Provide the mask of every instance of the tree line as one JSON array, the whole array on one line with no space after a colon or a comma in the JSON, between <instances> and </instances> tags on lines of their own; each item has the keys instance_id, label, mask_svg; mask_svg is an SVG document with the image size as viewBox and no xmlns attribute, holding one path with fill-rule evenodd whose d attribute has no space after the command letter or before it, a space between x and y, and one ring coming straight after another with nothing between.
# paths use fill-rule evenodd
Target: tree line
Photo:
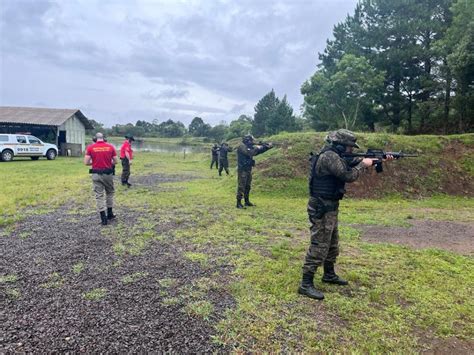
<instances>
[{"instance_id":1,"label":"tree line","mask_svg":"<svg viewBox=\"0 0 474 355\"><path fill-rule=\"evenodd\" d=\"M91 120L94 129L88 133L92 134L99 131L112 136L122 136L126 134L131 134L137 137L164 137L171 138L188 136L197 137L203 137L210 141L220 142L226 140L241 137L247 134L253 134L258 137L271 135L284 131L296 131L310 128L307 120L294 116L292 107L287 101L286 96L281 99L277 97L273 89L256 104L254 116L245 115L241 115L229 124L222 122L214 126L207 123L200 117L194 117L187 128L182 122L169 119L161 123L157 118L151 122L139 120L134 124L130 123L126 124L118 124L114 125L110 128L105 128L101 123Z\"/></svg>"},{"instance_id":2,"label":"tree line","mask_svg":"<svg viewBox=\"0 0 474 355\"><path fill-rule=\"evenodd\" d=\"M324 52L319 54L320 63L314 75L302 85L301 92L304 97L304 116L310 120L314 129L323 130L343 127L351 129L372 131L381 129L410 134L423 133L461 133L473 131L474 125L473 109L474 105L473 87L474 67L474 0L361 0L356 7L354 13L335 26L333 32L334 39L328 40Z\"/></svg>"},{"instance_id":3,"label":"tree line","mask_svg":"<svg viewBox=\"0 0 474 355\"><path fill-rule=\"evenodd\" d=\"M201 117L194 117L188 127L178 121L138 121L134 124L115 125L110 129L98 128L112 135L132 134L136 136L175 137L194 136L216 141L228 140L251 133L258 137L271 135L284 131L290 132L311 129L325 131L340 128L365 131L386 131L410 134L434 133L441 134L473 132L474 128L474 0L360 0L353 13L342 22L334 26L332 39L328 40L323 53L319 53L320 62L314 74L302 84L301 91L304 100L301 118L295 115L285 96L281 99L277 97L273 89L259 100L255 107L253 116L242 115L227 124L223 122L213 127Z\"/></svg>"}]
</instances>

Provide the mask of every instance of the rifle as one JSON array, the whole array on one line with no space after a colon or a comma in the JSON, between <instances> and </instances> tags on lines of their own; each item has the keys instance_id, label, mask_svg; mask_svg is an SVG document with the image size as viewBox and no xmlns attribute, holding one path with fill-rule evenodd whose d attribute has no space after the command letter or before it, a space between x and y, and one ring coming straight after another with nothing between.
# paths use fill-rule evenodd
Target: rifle
<instances>
[{"instance_id":1,"label":"rifle","mask_svg":"<svg viewBox=\"0 0 474 355\"><path fill-rule=\"evenodd\" d=\"M254 143L254 145L265 146L263 147L270 148L270 143L262 141L257 142L259 143Z\"/></svg>"},{"instance_id":2,"label":"rifle","mask_svg":"<svg viewBox=\"0 0 474 355\"><path fill-rule=\"evenodd\" d=\"M383 172L383 168L382 164L384 158L385 160L389 154L390 155L397 159L409 157L418 157L418 154L408 154L401 152L386 152L381 149L368 149L366 153L344 153L341 155L345 158L356 158L354 157L370 158L374 159L373 164L376 168L376 172L379 173Z\"/></svg>"}]
</instances>

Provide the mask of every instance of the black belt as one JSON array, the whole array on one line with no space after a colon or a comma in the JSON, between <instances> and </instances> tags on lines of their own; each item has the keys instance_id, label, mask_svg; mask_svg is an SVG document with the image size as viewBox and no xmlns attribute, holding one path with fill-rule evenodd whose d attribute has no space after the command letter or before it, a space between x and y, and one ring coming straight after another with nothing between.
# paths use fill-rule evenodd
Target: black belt
<instances>
[{"instance_id":1,"label":"black belt","mask_svg":"<svg viewBox=\"0 0 474 355\"><path fill-rule=\"evenodd\" d=\"M114 170L113 168L108 168L110 169L89 169L89 172L90 174L109 175L113 174Z\"/></svg>"}]
</instances>

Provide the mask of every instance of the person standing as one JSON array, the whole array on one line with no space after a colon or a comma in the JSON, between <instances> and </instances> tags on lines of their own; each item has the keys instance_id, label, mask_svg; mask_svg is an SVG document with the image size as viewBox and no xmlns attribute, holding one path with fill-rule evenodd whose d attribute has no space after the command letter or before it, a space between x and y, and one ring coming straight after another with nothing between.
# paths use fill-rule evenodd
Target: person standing
<instances>
[{"instance_id":1,"label":"person standing","mask_svg":"<svg viewBox=\"0 0 474 355\"><path fill-rule=\"evenodd\" d=\"M230 148L226 142L222 142L221 146L219 149L219 166L218 171L220 177L222 174L222 170L225 169L227 175L229 175L229 171L228 166L229 166L228 159L228 152L232 152L232 148Z\"/></svg>"},{"instance_id":2,"label":"person standing","mask_svg":"<svg viewBox=\"0 0 474 355\"><path fill-rule=\"evenodd\" d=\"M120 156L122 167L121 183L129 188L132 185L128 182L130 175L130 166L132 165L133 157L132 142L135 141L134 137L130 134L125 135L125 140L122 145L120 151Z\"/></svg>"},{"instance_id":3,"label":"person standing","mask_svg":"<svg viewBox=\"0 0 474 355\"><path fill-rule=\"evenodd\" d=\"M345 129L330 132L326 138L327 143L318 154L311 157L311 167L309 179L309 189L310 195L307 210L309 218L311 239L303 267L302 281L297 293L314 299L323 300L325 295L314 287L314 276L318 267L323 266L324 270L322 282L339 285L348 285L347 281L339 277L335 272L334 265L339 254L338 213L339 201L343 198L345 191L345 184L356 181L373 162L372 158L355 159L350 162L343 158L343 153L352 153L353 148L359 148L354 133ZM387 156L387 160L393 160L392 156Z\"/></svg>"},{"instance_id":4,"label":"person standing","mask_svg":"<svg viewBox=\"0 0 474 355\"><path fill-rule=\"evenodd\" d=\"M217 144L214 144L212 148L211 149L211 162L210 169L212 169L215 162L216 168L217 170L218 168L218 160L219 148Z\"/></svg>"},{"instance_id":5,"label":"person standing","mask_svg":"<svg viewBox=\"0 0 474 355\"><path fill-rule=\"evenodd\" d=\"M268 143L261 145L255 145L253 135L245 135L242 140L242 144L238 147L237 152L238 174L238 183L236 201L237 199L236 208L244 208L241 201L244 196L245 206L256 206L248 200L251 187L252 177L252 169L255 164L255 160L253 160L253 156L261 154L273 147L272 143Z\"/></svg>"},{"instance_id":6,"label":"person standing","mask_svg":"<svg viewBox=\"0 0 474 355\"><path fill-rule=\"evenodd\" d=\"M104 137L102 133L97 133L95 136L95 143L87 147L84 159L84 164L88 166L91 165L92 167L89 171L91 175L96 201L97 208L100 214L101 222L102 225L107 225L108 221L116 217L113 213L113 206L114 190L113 175L114 167L118 162L116 151L114 146L104 141Z\"/></svg>"}]
</instances>

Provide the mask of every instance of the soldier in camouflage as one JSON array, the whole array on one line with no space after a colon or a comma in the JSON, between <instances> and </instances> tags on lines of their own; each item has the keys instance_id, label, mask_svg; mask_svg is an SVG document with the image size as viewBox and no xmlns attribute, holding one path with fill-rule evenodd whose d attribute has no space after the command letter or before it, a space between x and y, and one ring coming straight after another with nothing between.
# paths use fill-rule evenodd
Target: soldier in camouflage
<instances>
[{"instance_id":1,"label":"soldier in camouflage","mask_svg":"<svg viewBox=\"0 0 474 355\"><path fill-rule=\"evenodd\" d=\"M325 299L323 293L315 289L313 281L316 270L322 265L324 269L322 281L328 283L340 285L348 285L347 281L342 279L335 273L334 264L339 253L338 242L338 214L339 200L343 198L345 191L345 183L355 182L367 168L373 165L373 160L369 158L360 159L360 158L349 161L342 157L343 153L351 153L354 147L359 148L354 133L345 129L341 129L330 133L326 138L327 144L317 155L312 156L309 183L310 196L307 208L310 224L311 243L307 252L303 269L303 278L297 293L319 300ZM391 161L391 156L386 159Z\"/></svg>"},{"instance_id":2,"label":"soldier in camouflage","mask_svg":"<svg viewBox=\"0 0 474 355\"><path fill-rule=\"evenodd\" d=\"M228 157L228 152L232 152L232 148L225 142L223 142L220 147L219 150L219 164L218 172L221 177L222 173L223 168L228 176L229 175L229 171L228 166L229 168Z\"/></svg>"},{"instance_id":3,"label":"soldier in camouflage","mask_svg":"<svg viewBox=\"0 0 474 355\"><path fill-rule=\"evenodd\" d=\"M253 160L253 156L261 154L273 147L272 143L269 143L261 145L255 145L253 135L245 135L242 140L242 144L238 147L237 152L238 174L237 203L236 208L245 208L242 204L242 198L244 196L245 206L255 206L249 199L249 193L251 188L252 174L252 168L255 164L255 160Z\"/></svg>"}]
</instances>

